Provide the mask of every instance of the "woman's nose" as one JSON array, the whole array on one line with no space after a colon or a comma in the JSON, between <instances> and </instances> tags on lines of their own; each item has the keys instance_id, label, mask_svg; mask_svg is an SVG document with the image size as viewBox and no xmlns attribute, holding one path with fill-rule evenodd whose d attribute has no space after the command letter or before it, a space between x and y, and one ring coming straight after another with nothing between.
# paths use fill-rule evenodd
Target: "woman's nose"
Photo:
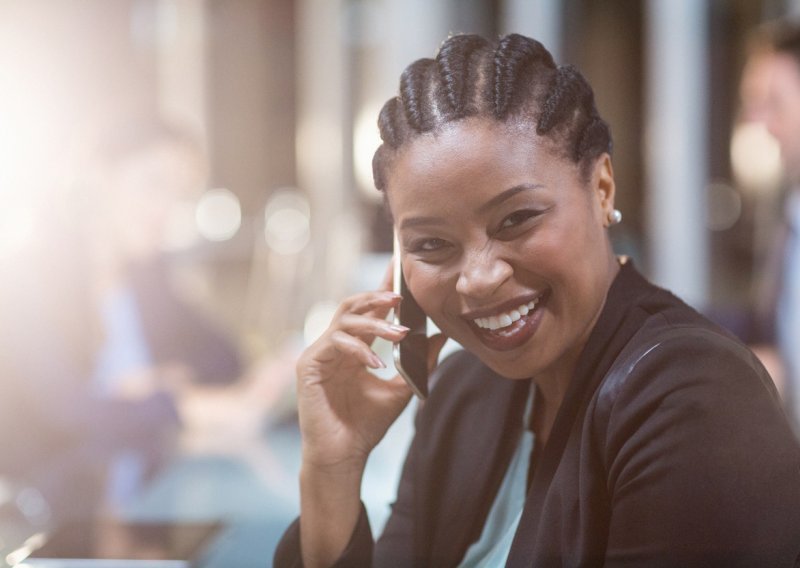
<instances>
[{"instance_id":1,"label":"woman's nose","mask_svg":"<svg viewBox=\"0 0 800 568\"><path fill-rule=\"evenodd\" d=\"M491 297L497 290L513 273L513 269L509 263L494 255L489 251L479 251L466 255L464 264L459 275L456 285L456 291L462 295L478 299L485 299Z\"/></svg>"}]
</instances>

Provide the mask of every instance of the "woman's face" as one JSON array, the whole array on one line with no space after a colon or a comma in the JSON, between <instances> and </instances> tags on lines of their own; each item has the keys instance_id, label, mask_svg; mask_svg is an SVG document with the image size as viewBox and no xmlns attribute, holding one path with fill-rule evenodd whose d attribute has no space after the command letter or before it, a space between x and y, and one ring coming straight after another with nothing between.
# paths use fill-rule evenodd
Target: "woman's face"
<instances>
[{"instance_id":1,"label":"woman's face","mask_svg":"<svg viewBox=\"0 0 800 568\"><path fill-rule=\"evenodd\" d=\"M490 120L472 118L445 126L441 131L420 136L401 149L390 166L387 181L388 198L401 245L403 271L411 291L425 312L447 336L455 339L499 374L511 378L530 378L549 371L570 372L600 312L617 266L605 229L607 216L613 207L614 181L608 156L598 159L588 183L582 177L578 166L549 150L549 141Z\"/></svg>"}]
</instances>

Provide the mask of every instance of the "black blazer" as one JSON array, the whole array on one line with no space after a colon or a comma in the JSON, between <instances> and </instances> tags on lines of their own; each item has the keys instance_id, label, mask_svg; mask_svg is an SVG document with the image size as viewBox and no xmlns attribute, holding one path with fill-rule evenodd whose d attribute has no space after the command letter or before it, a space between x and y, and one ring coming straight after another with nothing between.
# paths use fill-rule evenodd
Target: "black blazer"
<instances>
[{"instance_id":1,"label":"black blazer","mask_svg":"<svg viewBox=\"0 0 800 568\"><path fill-rule=\"evenodd\" d=\"M800 566L800 448L790 429L771 380L753 355L738 341L703 318L671 294L652 285L626 263L610 289L603 312L587 343L547 444L541 451L507 566ZM374 546L364 511L348 547L336 566L456 566L480 533L522 429L523 412L531 382L503 379L465 351L451 357L439 367L440 379L417 419L417 431L404 467L397 499L383 534ZM288 530L275 555L275 566L300 566L298 523Z\"/></svg>"}]
</instances>

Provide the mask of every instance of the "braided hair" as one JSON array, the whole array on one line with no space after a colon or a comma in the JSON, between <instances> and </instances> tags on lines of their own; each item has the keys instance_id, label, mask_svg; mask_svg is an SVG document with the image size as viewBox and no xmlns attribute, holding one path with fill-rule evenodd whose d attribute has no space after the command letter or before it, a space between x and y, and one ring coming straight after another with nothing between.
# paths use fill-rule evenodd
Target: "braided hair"
<instances>
[{"instance_id":1,"label":"braided hair","mask_svg":"<svg viewBox=\"0 0 800 568\"><path fill-rule=\"evenodd\" d=\"M386 189L386 171L390 159L397 150L420 134L432 131L450 122L474 116L486 117L501 122L510 122L521 119L534 126L536 135L549 138L563 153L565 157L582 166L590 164L604 152L610 153L612 144L609 127L598 114L592 89L581 73L571 66L556 66L551 55L540 42L518 34L511 34L501 38L495 45L479 35L454 35L443 43L435 59L420 59L408 66L401 75L399 95L389 100L382 108L378 121L382 142L373 159L373 174L376 187L382 191Z\"/></svg>"}]
</instances>

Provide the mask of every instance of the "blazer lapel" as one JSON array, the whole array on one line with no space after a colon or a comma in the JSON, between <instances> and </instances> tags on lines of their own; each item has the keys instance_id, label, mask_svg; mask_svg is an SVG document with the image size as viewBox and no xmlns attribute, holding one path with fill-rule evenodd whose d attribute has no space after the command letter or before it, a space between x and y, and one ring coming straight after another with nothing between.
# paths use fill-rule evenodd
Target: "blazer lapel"
<instances>
[{"instance_id":1,"label":"blazer lapel","mask_svg":"<svg viewBox=\"0 0 800 568\"><path fill-rule=\"evenodd\" d=\"M498 376L471 356L459 380L469 385L457 395L440 391L443 399L437 405L437 417L432 417L430 435L434 441L419 458L419 473L427 482L419 484L418 510L426 512L415 536L417 544L422 546L419 557L428 559L427 565L439 567L458 564L471 543L478 539L490 508L522 431L524 411L531 381L508 380ZM448 416L447 421L435 419L440 416Z\"/></svg>"},{"instance_id":2,"label":"blazer lapel","mask_svg":"<svg viewBox=\"0 0 800 568\"><path fill-rule=\"evenodd\" d=\"M628 261L621 269L610 289L602 312L579 359L574 377L556 418L550 438L540 455L540 461L536 468L520 522L511 549L506 566L511 567L531 566L535 558L536 540L543 503L577 418L583 412L592 394L598 387L616 358L647 317L647 313L636 308L640 299L646 295L652 293L652 289Z\"/></svg>"}]
</instances>

